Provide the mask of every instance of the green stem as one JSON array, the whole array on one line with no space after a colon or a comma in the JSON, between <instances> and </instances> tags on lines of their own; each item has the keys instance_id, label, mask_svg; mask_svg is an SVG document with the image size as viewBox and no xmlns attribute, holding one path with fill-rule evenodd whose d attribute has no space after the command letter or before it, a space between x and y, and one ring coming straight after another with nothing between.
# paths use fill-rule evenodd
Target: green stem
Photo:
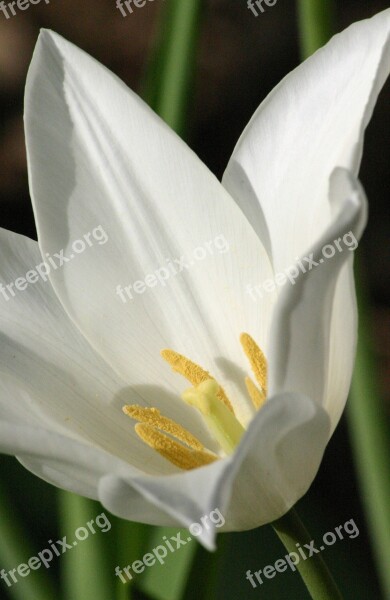
<instances>
[{"instance_id":1,"label":"green stem","mask_svg":"<svg viewBox=\"0 0 390 600\"><path fill-rule=\"evenodd\" d=\"M104 532L96 526L94 534L90 533L87 540L81 541L76 540L75 532L79 527L87 528L87 523L105 512L100 505L93 501L64 491L59 491L62 534L67 536L68 543L77 542L77 547L68 550L62 558L62 565L64 569L64 582L65 598L72 600L106 600L113 597L113 573L112 566L104 550L106 543L104 536L109 535L108 531Z\"/></svg>"},{"instance_id":2,"label":"green stem","mask_svg":"<svg viewBox=\"0 0 390 600\"><path fill-rule=\"evenodd\" d=\"M26 534L23 527L18 523L15 513L15 509L10 507L4 493L0 489L0 515L1 521L0 544L0 562L1 568L8 572L22 564L26 565L31 557L36 557L40 549L33 549L26 539ZM4 586L10 598L14 600L50 600L59 597L42 565L38 571L31 571L29 575L22 577L16 571L17 582L14 582L11 576L7 577L12 587L9 587L4 577ZM26 575L26 569L22 570Z\"/></svg>"},{"instance_id":3,"label":"green stem","mask_svg":"<svg viewBox=\"0 0 390 600\"><path fill-rule=\"evenodd\" d=\"M198 0L167 0L163 23L160 33L160 41L157 46L155 54L149 67L144 94L145 98L159 116L163 118L171 128L181 135L185 134L185 126L197 55L196 49L200 31L200 22L202 2Z\"/></svg>"},{"instance_id":4,"label":"green stem","mask_svg":"<svg viewBox=\"0 0 390 600\"><path fill-rule=\"evenodd\" d=\"M390 448L389 419L378 389L378 378L372 349L371 330L367 298L362 286L358 284L359 307L359 332L356 362L352 387L352 396L347 406L351 439L361 488L373 541L373 549L377 562L385 597L390 597ZM359 284L362 278L355 277Z\"/></svg>"},{"instance_id":5,"label":"green stem","mask_svg":"<svg viewBox=\"0 0 390 600\"><path fill-rule=\"evenodd\" d=\"M342 596L333 578L320 553L316 553L314 556L300 561L296 566L313 600L342 600ZM304 544L310 544L312 538L301 521L296 511L292 509L278 520L272 523L274 529L289 553L295 553L300 559L297 549L297 544L304 548Z\"/></svg>"},{"instance_id":6,"label":"green stem","mask_svg":"<svg viewBox=\"0 0 390 600\"><path fill-rule=\"evenodd\" d=\"M130 565L135 561L141 559L151 545L149 542L153 530L151 526L140 523L113 519L116 544L116 562L120 568ZM135 600L138 596L134 586L137 582L136 577L124 584L118 576L116 600Z\"/></svg>"},{"instance_id":7,"label":"green stem","mask_svg":"<svg viewBox=\"0 0 390 600\"><path fill-rule=\"evenodd\" d=\"M334 23L335 7L334 0L298 0L298 15L300 36L301 54L302 58L305 59L315 52L319 48L326 44L334 32Z\"/></svg>"}]
</instances>

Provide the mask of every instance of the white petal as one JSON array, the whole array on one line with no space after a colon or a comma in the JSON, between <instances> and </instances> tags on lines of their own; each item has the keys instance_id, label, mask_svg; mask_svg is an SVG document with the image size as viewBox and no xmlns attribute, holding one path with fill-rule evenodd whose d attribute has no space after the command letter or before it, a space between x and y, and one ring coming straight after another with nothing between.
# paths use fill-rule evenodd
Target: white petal
<instances>
[{"instance_id":1,"label":"white petal","mask_svg":"<svg viewBox=\"0 0 390 600\"><path fill-rule=\"evenodd\" d=\"M224 176L223 183L236 200L255 228L272 256L275 270L284 269L316 241L330 223L331 215L328 203L328 188L330 175L336 166L347 168L357 176L362 153L364 130L370 119L378 95L390 71L390 8L370 19L356 23L340 34L333 37L329 43L282 80L260 106L238 142Z\"/></svg>"},{"instance_id":2,"label":"white petal","mask_svg":"<svg viewBox=\"0 0 390 600\"><path fill-rule=\"evenodd\" d=\"M303 259L302 263L308 270L304 273L297 267L299 274L293 287L288 284L280 296L274 314L271 335L270 372L270 393L279 393L283 391L293 391L307 395L324 406L330 415L333 428L337 423L345 403L350 383L355 350L356 330L356 306L353 283L349 271L352 267L353 255L348 244L354 239L359 241L366 222L366 202L364 193L358 181L344 169L336 169L330 180L330 195L335 214L333 223L315 245L306 253L306 257L312 257L318 266L314 266ZM334 251L333 258L325 257ZM334 250L324 249L329 244ZM336 249L338 239L341 250Z\"/></svg>"},{"instance_id":3,"label":"white petal","mask_svg":"<svg viewBox=\"0 0 390 600\"><path fill-rule=\"evenodd\" d=\"M286 394L270 399L252 422L241 444L232 458L219 461L207 467L170 476L148 477L139 475L125 463L103 451L42 429L23 426L11 426L0 421L0 452L16 453L24 466L43 479L60 487L101 501L108 510L122 518L159 525L176 525L189 527L193 523L202 523L201 518L218 509L225 519L222 530L231 531L252 528L271 521L281 516L307 491L317 471L329 434L329 420L325 411L317 404L302 396ZM199 539L208 548L213 549L215 536L223 520L209 520Z\"/></svg>"},{"instance_id":4,"label":"white petal","mask_svg":"<svg viewBox=\"0 0 390 600\"><path fill-rule=\"evenodd\" d=\"M2 364L0 367L0 420L6 423L20 425L46 427L63 434L67 429L61 429L61 425L56 422L51 422L49 418L35 405L27 391L21 387L16 378L14 378L4 373L4 368Z\"/></svg>"},{"instance_id":5,"label":"white petal","mask_svg":"<svg viewBox=\"0 0 390 600\"><path fill-rule=\"evenodd\" d=\"M116 475L111 474L101 478L99 485L99 499L108 510L117 516L131 521L147 523L152 525L165 526L181 526L180 519L176 516L171 516L157 506L153 499L149 500L146 495L120 477Z\"/></svg>"},{"instance_id":6,"label":"white petal","mask_svg":"<svg viewBox=\"0 0 390 600\"><path fill-rule=\"evenodd\" d=\"M0 414L0 418L12 423L45 424L54 431L61 432L68 431L73 438L91 442L143 469L146 463L151 472L171 471L156 454L148 453L144 444L137 438L132 421L122 413L121 408L126 403L143 403L142 398L122 381L92 348L69 319L58 300L49 281L45 282L40 278L23 290L7 286L23 277L42 262L38 244L22 236L0 229L0 283L7 294L0 294Z\"/></svg>"},{"instance_id":7,"label":"white petal","mask_svg":"<svg viewBox=\"0 0 390 600\"><path fill-rule=\"evenodd\" d=\"M98 499L98 490L99 480L108 474L124 475L134 473L137 471L122 461L100 449L79 442L70 438L42 428L19 425L12 426L0 420L0 453L11 454L16 454L22 465L41 478L61 488L93 498Z\"/></svg>"},{"instance_id":8,"label":"white petal","mask_svg":"<svg viewBox=\"0 0 390 600\"><path fill-rule=\"evenodd\" d=\"M96 471L95 466L91 463L86 467L81 466L79 462L75 462L72 464L64 463L60 463L47 457L40 459L35 459L28 456L16 456L21 465L33 474L48 483L61 489L66 490L87 498L98 500L99 496L98 489L100 481L103 477L101 473Z\"/></svg>"},{"instance_id":9,"label":"white petal","mask_svg":"<svg viewBox=\"0 0 390 600\"><path fill-rule=\"evenodd\" d=\"M225 459L216 462L209 466L167 477L130 477L113 476L102 479L99 491L99 498L101 502L109 511L118 516L126 519L138 521L146 520L152 524L169 526L174 525L188 527L195 522L199 522L202 516L208 515L212 509L219 508L224 512L229 499L230 487L233 474L231 461ZM212 549L215 529L206 530L200 540L207 547Z\"/></svg>"},{"instance_id":10,"label":"white petal","mask_svg":"<svg viewBox=\"0 0 390 600\"><path fill-rule=\"evenodd\" d=\"M358 313L357 309L353 267L353 261L351 257L342 268L336 286L331 318L330 345L327 372L327 378L323 404L331 418L332 426L332 434L343 412L350 388L354 368L358 328Z\"/></svg>"},{"instance_id":11,"label":"white petal","mask_svg":"<svg viewBox=\"0 0 390 600\"><path fill-rule=\"evenodd\" d=\"M228 511L228 529L237 531L252 528L275 520L284 514L307 492L318 471L329 436L330 423L327 413L317 404L303 395L289 393L271 397L250 426L243 443L239 448L235 459L238 463L237 474L232 491L231 501Z\"/></svg>"},{"instance_id":12,"label":"white petal","mask_svg":"<svg viewBox=\"0 0 390 600\"><path fill-rule=\"evenodd\" d=\"M329 418L321 406L300 395L285 394L270 399L252 422L241 444L232 458L223 460L206 467L175 476L154 478L132 478L125 481L122 477L109 476L102 479L99 494L102 504L115 514L127 519L148 520L156 524L191 526L193 522L201 523L201 518L217 508L226 520L222 531L232 531L252 528L275 520L291 508L310 486L318 469L329 435ZM209 520L209 528L204 527L200 540L207 548L214 548L215 535L219 531L217 518L215 523ZM150 507L142 503L142 497L157 507L158 512L150 513Z\"/></svg>"},{"instance_id":13,"label":"white petal","mask_svg":"<svg viewBox=\"0 0 390 600\"><path fill-rule=\"evenodd\" d=\"M101 65L57 35L45 31L39 39L29 73L26 96L26 127L30 180L42 252L53 254L63 247L68 257L76 253L71 243L100 226L108 236L107 242L100 245L90 237L94 244L61 268L52 271L51 280L65 308L94 346L121 375L136 385L148 382L179 392L186 384L173 375L159 356L159 351L168 345L211 370L216 363L212 375L226 380L227 391L238 398L243 385L233 386L247 366L237 338L243 330L249 330L263 347L266 342L273 296L269 294L260 312L244 289L256 277L267 278L271 275L270 263L260 241L232 199L217 180L191 151L142 101ZM123 302L116 291L117 286L132 286L137 280L143 291L138 293L131 289ZM245 421L253 414L248 402L242 406L239 415ZM189 268L181 271L177 262L183 255ZM238 367L239 377L225 361L226 356ZM141 282L152 275L152 288ZM155 272L164 267L159 276L167 280L158 282Z\"/></svg>"}]
</instances>

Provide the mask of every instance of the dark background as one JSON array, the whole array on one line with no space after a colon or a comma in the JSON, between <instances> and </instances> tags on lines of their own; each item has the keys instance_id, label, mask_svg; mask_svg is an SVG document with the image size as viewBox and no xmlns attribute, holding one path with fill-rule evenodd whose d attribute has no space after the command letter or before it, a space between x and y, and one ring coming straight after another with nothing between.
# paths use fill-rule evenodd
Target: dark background
<instances>
[{"instance_id":1,"label":"dark background","mask_svg":"<svg viewBox=\"0 0 390 600\"><path fill-rule=\"evenodd\" d=\"M154 41L156 18L164 0L153 0L124 19L113 0L53 0L47 5L42 2L8 19L0 12L0 226L36 238L28 189L22 115L24 82L33 47L40 27L53 29L87 51L119 75L133 89L140 91L147 58ZM246 0L207 0L189 126L189 144L217 175L221 175L237 139L256 107L275 84L299 62L296 13L294 0L280 0L257 18L247 9ZM310 491L298 505L315 539L353 517L360 530L359 538L339 542L327 550L326 558L339 581L347 599L380 598L363 511L358 491L349 443L347 422L344 416L328 447L320 472ZM382 390L388 413L390 394L390 330L389 223L388 192L389 188L388 147L390 136L389 102L390 84L381 96L367 134L361 177L369 198L370 208L369 225L359 249L372 304L372 331ZM246 569L257 570L286 554L269 527L250 532L228 535L229 549L225 564L219 575L219 591L214 598L281 598L302 600L307 597L297 581L299 575L281 575L254 591L245 579ZM58 527L56 519L56 490L26 472L14 459L0 456L0 480L12 500L14 509L22 516L37 552L43 548L49 538L54 538ZM344 1L337 8L336 30L339 31L354 21L368 17L388 7L387 2L376 0ZM0 581L0 598L7 598L4 584ZM53 566L51 574L58 577L57 567Z\"/></svg>"}]
</instances>

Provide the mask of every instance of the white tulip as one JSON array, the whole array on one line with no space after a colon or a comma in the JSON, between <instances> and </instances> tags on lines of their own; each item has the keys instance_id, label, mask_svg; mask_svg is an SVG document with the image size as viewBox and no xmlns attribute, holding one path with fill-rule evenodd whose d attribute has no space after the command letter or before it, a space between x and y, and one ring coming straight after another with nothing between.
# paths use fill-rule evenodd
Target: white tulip
<instances>
[{"instance_id":1,"label":"white tulip","mask_svg":"<svg viewBox=\"0 0 390 600\"><path fill-rule=\"evenodd\" d=\"M224 515L226 531L248 530L281 517L305 494L314 479L330 437L342 413L349 390L354 361L357 317L352 269L353 253L345 240L359 240L366 222L366 202L357 177L362 151L364 131L390 67L390 10L350 26L285 78L261 104L237 144L221 184L189 148L118 78L82 51L51 31L42 31L32 59L26 87L25 118L30 187L40 242L0 230L0 451L15 455L28 470L58 486L101 501L104 507L122 518L154 524L188 526L216 508ZM203 530L201 542L208 547L214 547L215 526ZM208 256L183 266L183 259L202 246ZM87 244L86 232L103 231L108 239L104 241ZM35 281L31 271L45 261L51 272ZM283 275L297 269L297 259L305 266L290 283ZM88 247L76 257L74 240L84 240ZM261 295L257 293L265 281L277 282ZM336 247L334 256L325 259L324 246ZM116 290L132 286L124 302ZM217 239L227 242L223 252L211 243Z\"/></svg>"}]
</instances>

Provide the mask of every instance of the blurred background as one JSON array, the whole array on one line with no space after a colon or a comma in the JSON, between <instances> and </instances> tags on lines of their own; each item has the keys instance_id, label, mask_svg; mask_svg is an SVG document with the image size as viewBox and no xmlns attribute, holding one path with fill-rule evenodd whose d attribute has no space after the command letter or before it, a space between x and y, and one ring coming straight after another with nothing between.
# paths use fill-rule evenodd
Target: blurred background
<instances>
[{"instance_id":1,"label":"blurred background","mask_svg":"<svg viewBox=\"0 0 390 600\"><path fill-rule=\"evenodd\" d=\"M148 58L155 42L156 22L164 0L147 1L145 6L124 17L111 0L51 0L48 5L43 1L9 18L0 13L0 226L36 238L28 188L23 128L23 93L26 73L40 27L53 29L88 52L116 73L135 91L141 90ZM196 80L189 121L188 142L208 166L220 177L241 131L260 102L281 78L299 63L299 53L295 4L294 0L280 0L257 18L248 10L246 0L206 0L197 65ZM320 472L307 496L297 505L315 538L353 518L361 532L358 538L341 541L326 550L326 559L337 578L347 599L381 598L350 448L347 421L345 415L328 447ZM388 82L380 98L367 133L361 176L370 204L369 225L359 249L364 275L369 289L372 309L372 330L383 398L389 415L390 397L390 297L389 194L390 86ZM225 535L227 550L219 570L213 598L281 598L303 600L307 597L297 574L283 574L254 591L245 578L246 569L257 570L286 554L270 527L265 527L251 532ZM45 547L47 540L59 535L57 515L57 491L25 471L15 459L0 456L0 481L16 512L21 516L36 553ZM337 32L359 19L367 18L389 6L384 0L345 0L337 6ZM147 588L153 597L168 600L167 591L163 597L158 581L168 577L174 587L176 558L172 556L163 569L156 568L146 583L139 575L140 587ZM4 583L0 581L0 599L11 600ZM104 543L115 545L114 530L104 535ZM59 582L59 561L49 572ZM74 550L82 560L82 547ZM100 513L98 505L90 518Z\"/></svg>"}]
</instances>

